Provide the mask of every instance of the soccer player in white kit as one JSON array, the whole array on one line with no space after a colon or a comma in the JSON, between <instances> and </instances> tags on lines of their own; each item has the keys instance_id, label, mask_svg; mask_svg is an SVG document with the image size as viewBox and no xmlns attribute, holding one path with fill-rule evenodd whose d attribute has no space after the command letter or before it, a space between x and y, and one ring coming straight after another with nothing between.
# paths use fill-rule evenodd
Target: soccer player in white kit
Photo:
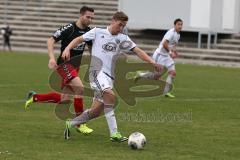
<instances>
[{"instance_id":1,"label":"soccer player in white kit","mask_svg":"<svg viewBox=\"0 0 240 160\"><path fill-rule=\"evenodd\" d=\"M167 31L167 32L164 36L159 46L156 50L153 55L153 59L159 64L167 68L168 74L168 76L166 80L167 83L172 85L173 84L173 80L176 76L176 73L174 60L177 56L176 45L177 45L180 38L180 31L182 30L183 22L181 19L176 19L174 22L174 28L171 29ZM164 73L154 72L147 72L145 73L139 73L137 79L141 78L152 79L159 79L162 75ZM174 98L175 96L171 93L169 92L170 88L168 87L171 85L166 85L166 86L163 93L164 93L166 97Z\"/></svg>"},{"instance_id":2,"label":"soccer player in white kit","mask_svg":"<svg viewBox=\"0 0 240 160\"><path fill-rule=\"evenodd\" d=\"M122 142L127 140L127 138L123 136L118 132L116 118L114 113L115 95L113 90L114 73L115 61L117 57L121 54L121 51L127 50L131 50L139 56L143 60L152 64L158 72L163 68L158 64L142 50L136 46L136 44L126 35L122 33L123 29L126 25L128 20L128 16L122 12L116 12L113 16L111 23L107 28L95 28L91 30L83 35L73 40L66 48L62 56L62 57L69 60L69 51L80 43L92 40L93 43L92 48L92 54L90 68L89 70L90 82L91 87L94 91L94 95L93 102L91 108L86 110L79 116L71 120L66 121L66 128L64 134L65 139L70 139L70 129L80 124L85 123L90 120L100 116L101 112L104 111L110 131L110 140L115 141Z\"/></svg>"}]
</instances>

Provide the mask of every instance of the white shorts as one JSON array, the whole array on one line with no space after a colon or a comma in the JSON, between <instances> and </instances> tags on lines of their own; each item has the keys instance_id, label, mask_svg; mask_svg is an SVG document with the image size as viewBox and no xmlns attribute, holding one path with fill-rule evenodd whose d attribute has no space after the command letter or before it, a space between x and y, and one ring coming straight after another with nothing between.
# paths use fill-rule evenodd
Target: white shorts
<instances>
[{"instance_id":1,"label":"white shorts","mask_svg":"<svg viewBox=\"0 0 240 160\"><path fill-rule=\"evenodd\" d=\"M169 56L171 55L167 55L155 52L152 57L155 61L157 63L167 68L169 72L170 71L175 70L175 64L174 60Z\"/></svg>"},{"instance_id":2,"label":"white shorts","mask_svg":"<svg viewBox=\"0 0 240 160\"><path fill-rule=\"evenodd\" d=\"M100 102L104 103L103 100L103 95L104 91L111 89L113 89L113 81L114 81L113 77L112 77L106 73L102 71L91 71L89 74L90 81L90 85L91 87L94 91L94 99L99 101Z\"/></svg>"}]
</instances>

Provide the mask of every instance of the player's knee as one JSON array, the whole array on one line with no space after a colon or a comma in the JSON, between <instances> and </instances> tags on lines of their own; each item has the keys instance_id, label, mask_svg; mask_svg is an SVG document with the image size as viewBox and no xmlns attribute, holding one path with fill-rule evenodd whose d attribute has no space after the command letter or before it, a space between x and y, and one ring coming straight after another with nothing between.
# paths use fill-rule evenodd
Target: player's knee
<instances>
[{"instance_id":1,"label":"player's knee","mask_svg":"<svg viewBox=\"0 0 240 160\"><path fill-rule=\"evenodd\" d=\"M104 103L109 104L115 104L115 94L112 90L109 90L105 91L103 95Z\"/></svg>"},{"instance_id":2,"label":"player's knee","mask_svg":"<svg viewBox=\"0 0 240 160\"><path fill-rule=\"evenodd\" d=\"M84 92L84 88L79 86L77 87L76 87L75 91L75 95L82 96Z\"/></svg>"}]
</instances>

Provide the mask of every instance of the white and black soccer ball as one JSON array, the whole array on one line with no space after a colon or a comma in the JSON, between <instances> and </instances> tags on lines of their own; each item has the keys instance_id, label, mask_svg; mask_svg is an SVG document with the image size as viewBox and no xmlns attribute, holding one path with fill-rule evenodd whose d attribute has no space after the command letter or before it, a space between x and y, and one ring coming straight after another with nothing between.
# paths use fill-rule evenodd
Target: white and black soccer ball
<instances>
[{"instance_id":1,"label":"white and black soccer ball","mask_svg":"<svg viewBox=\"0 0 240 160\"><path fill-rule=\"evenodd\" d=\"M128 139L128 145L133 149L143 149L146 144L146 139L144 135L142 133L138 132L135 132L131 134Z\"/></svg>"}]
</instances>

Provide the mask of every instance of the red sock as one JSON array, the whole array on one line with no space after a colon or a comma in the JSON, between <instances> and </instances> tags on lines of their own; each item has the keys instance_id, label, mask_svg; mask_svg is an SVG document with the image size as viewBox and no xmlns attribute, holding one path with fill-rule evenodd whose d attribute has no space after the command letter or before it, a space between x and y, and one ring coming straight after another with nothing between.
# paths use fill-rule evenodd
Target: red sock
<instances>
[{"instance_id":1,"label":"red sock","mask_svg":"<svg viewBox=\"0 0 240 160\"><path fill-rule=\"evenodd\" d=\"M74 108L76 116L79 116L83 111L83 99L81 98L74 98Z\"/></svg>"},{"instance_id":2,"label":"red sock","mask_svg":"<svg viewBox=\"0 0 240 160\"><path fill-rule=\"evenodd\" d=\"M83 99L81 98L74 98L74 108L76 116L79 116L83 111ZM77 125L78 129L80 126L81 125Z\"/></svg>"},{"instance_id":3,"label":"red sock","mask_svg":"<svg viewBox=\"0 0 240 160\"><path fill-rule=\"evenodd\" d=\"M38 102L53 103L59 103L61 100L61 96L60 94L55 92L50 92L52 93L44 94L37 94L33 95L33 98L34 102Z\"/></svg>"}]
</instances>

